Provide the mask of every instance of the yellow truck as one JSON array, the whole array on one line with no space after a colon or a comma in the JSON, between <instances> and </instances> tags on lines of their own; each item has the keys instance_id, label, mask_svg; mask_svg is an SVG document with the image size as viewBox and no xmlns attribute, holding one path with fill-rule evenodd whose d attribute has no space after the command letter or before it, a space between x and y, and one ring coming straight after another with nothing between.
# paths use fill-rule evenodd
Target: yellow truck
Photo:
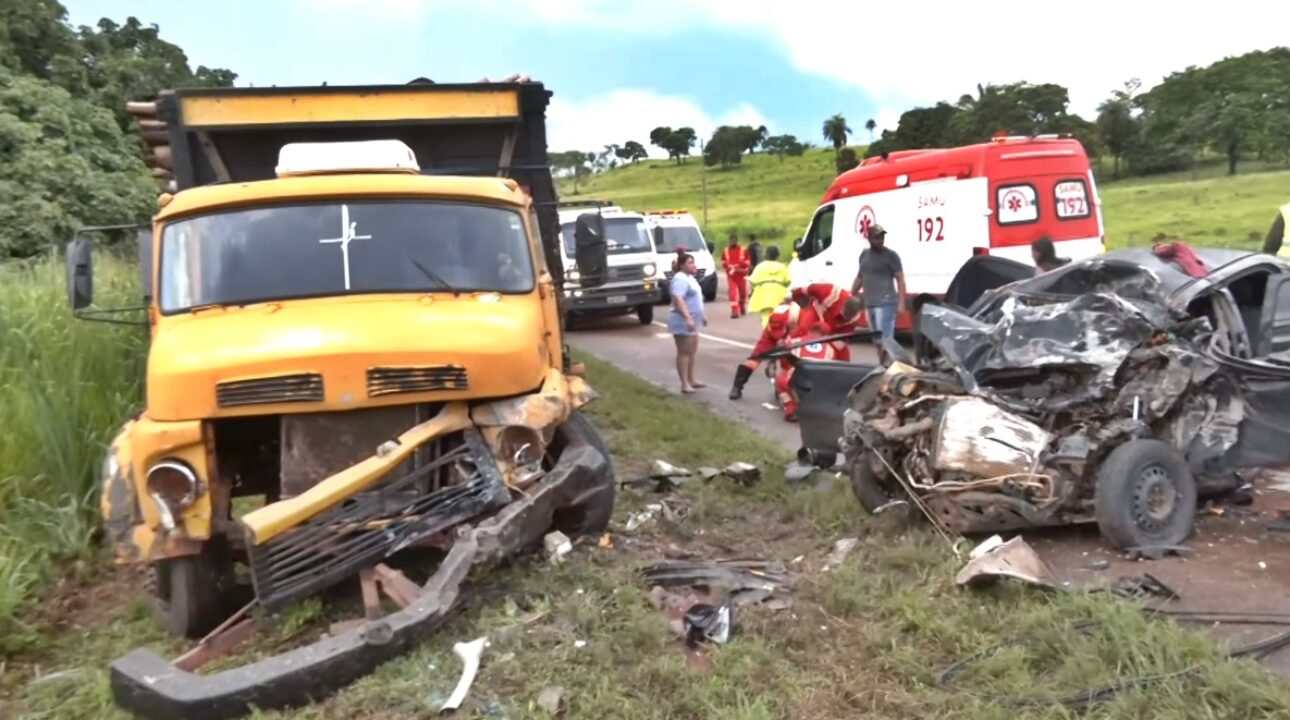
<instances>
[{"instance_id":1,"label":"yellow truck","mask_svg":"<svg viewBox=\"0 0 1290 720\"><path fill-rule=\"evenodd\" d=\"M147 717L219 718L314 700L407 648L445 618L470 567L530 547L554 527L571 536L602 533L613 509L616 482L604 441L579 410L594 394L569 357L561 324L565 288L556 197L547 157L544 117L551 92L534 82L457 85L425 83L387 86L177 90L163 94L143 134L163 138L166 176L174 177L149 228L140 232L149 342L145 408L122 427L103 462L102 517L119 562L151 566L160 615L173 633L199 638L250 603L271 612L341 583L359 587L359 576L409 548L437 548L443 556L403 609L285 654L205 676L141 648L117 660L111 669L114 697L126 709ZM117 319L93 304L93 228L74 236L66 254L72 311L88 319ZM604 282L607 252L598 215L580 216L576 233L580 288Z\"/></svg>"}]
</instances>

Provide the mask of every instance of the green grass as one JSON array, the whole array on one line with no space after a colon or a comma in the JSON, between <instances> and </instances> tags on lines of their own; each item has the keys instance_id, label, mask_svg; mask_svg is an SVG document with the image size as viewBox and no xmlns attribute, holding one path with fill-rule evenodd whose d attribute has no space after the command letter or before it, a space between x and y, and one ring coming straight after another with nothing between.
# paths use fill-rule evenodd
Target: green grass
<instances>
[{"instance_id":1,"label":"green grass","mask_svg":"<svg viewBox=\"0 0 1290 720\"><path fill-rule=\"evenodd\" d=\"M11 651L35 639L15 617L61 560L84 554L97 525L95 484L106 443L141 397L142 361L146 330L77 321L67 308L62 265L53 261L42 260L0 266L0 519L0 653ZM98 297L103 306L130 304L135 286L126 265L108 260L98 263Z\"/></svg>"},{"instance_id":2,"label":"green grass","mask_svg":"<svg viewBox=\"0 0 1290 720\"><path fill-rule=\"evenodd\" d=\"M704 168L700 157L680 166L661 159L616 169L579 182L579 194L573 195L571 181L560 180L558 186L562 199L604 198L632 210L685 208L703 223L703 181L707 182L708 212L704 236L720 248L729 232L752 233L787 250L805 229L821 197L835 177L833 149L811 149L803 157L780 160L767 154L745 155L741 165L727 170ZM1279 206L1290 200L1290 171L1261 163L1243 162L1236 177L1225 177L1226 163L1207 162L1188 172L1099 183L1109 244L1114 248L1148 244L1159 234L1180 238L1199 246L1259 248Z\"/></svg>"},{"instance_id":3,"label":"green grass","mask_svg":"<svg viewBox=\"0 0 1290 720\"><path fill-rule=\"evenodd\" d=\"M650 524L634 536L618 532L626 515L659 497L623 490L615 514L612 550L581 545L562 567L525 556L478 574L467 607L423 645L350 686L327 701L294 711L258 714L263 719L345 720L430 717L450 694L460 669L451 645L487 634L491 643L463 714L467 717L543 718L535 699L547 685L564 687L568 718L908 718L1074 718L1079 714L1052 704L1016 711L983 695L1054 696L1128 677L1197 666L1196 674L1126 693L1093 709L1096 718L1272 718L1290 708L1290 690L1252 662L1227 662L1205 635L1147 617L1127 603L1088 593L1049 594L1009 583L981 590L958 589L951 580L961 564L936 536L919 528L897 536L872 529L844 486L790 488L781 481L782 454L749 431L604 364L588 359L591 383L602 395L589 412L605 433L622 479L634 477L656 457L691 467L749 460L767 469L765 481L752 488L696 481L678 492L692 513L680 522ZM98 570L67 589L68 594L123 592L93 613L84 608L32 620L47 638L44 647L16 658L0 688L11 715L30 718L123 718L112 706L104 670L111 659L142 643L172 655L180 649L154 629L138 589L117 571ZM703 556L758 556L782 560L799 576L790 609L775 611L757 607L737 611L735 639L727 646L707 649L708 671L695 672L648 599L636 570L666 546L679 546ZM250 656L274 649L305 627L337 616L313 599L267 623ZM1023 633L1034 637L970 668L949 690L934 687L936 670L962 656ZM822 569L835 538L859 535L861 547L838 568ZM1099 630L1082 635L1069 630L1072 622L1102 622ZM70 671L33 684L37 665L41 675Z\"/></svg>"}]
</instances>

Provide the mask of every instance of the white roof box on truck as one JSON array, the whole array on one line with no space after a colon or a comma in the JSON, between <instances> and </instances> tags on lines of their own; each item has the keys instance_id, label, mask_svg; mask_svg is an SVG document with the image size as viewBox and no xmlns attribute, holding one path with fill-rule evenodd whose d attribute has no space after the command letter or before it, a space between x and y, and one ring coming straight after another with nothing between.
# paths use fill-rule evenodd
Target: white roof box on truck
<instances>
[{"instance_id":1,"label":"white roof box on truck","mask_svg":"<svg viewBox=\"0 0 1290 720\"><path fill-rule=\"evenodd\" d=\"M278 177L325 174L376 172L399 172L420 174L420 167L415 154L407 144L398 140L369 140L361 141L306 143L288 143L281 148L275 172Z\"/></svg>"}]
</instances>

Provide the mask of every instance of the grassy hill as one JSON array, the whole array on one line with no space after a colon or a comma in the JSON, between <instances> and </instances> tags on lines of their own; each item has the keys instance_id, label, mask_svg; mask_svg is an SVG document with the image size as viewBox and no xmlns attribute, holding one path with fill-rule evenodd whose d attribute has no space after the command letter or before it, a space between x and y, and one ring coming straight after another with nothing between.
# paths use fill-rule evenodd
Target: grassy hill
<instances>
[{"instance_id":1,"label":"grassy hill","mask_svg":"<svg viewBox=\"0 0 1290 720\"><path fill-rule=\"evenodd\" d=\"M572 181L563 178L558 183L561 200L607 199L627 209L685 208L703 222L703 183L707 186L707 217L705 235L719 246L729 232L754 233L785 248L803 232L816 205L835 176L832 149L815 148L798 158L778 159L765 153L744 157L742 165L728 170L704 168L700 157L679 166L667 160L651 160L609 171L580 181L575 195ZM1206 164L1186 173L1099 183L1110 246L1115 247L1146 244L1159 233L1201 245L1259 248L1278 207L1290 200L1290 170L1256 166L1258 171L1231 177L1222 175L1226 168Z\"/></svg>"}]
</instances>

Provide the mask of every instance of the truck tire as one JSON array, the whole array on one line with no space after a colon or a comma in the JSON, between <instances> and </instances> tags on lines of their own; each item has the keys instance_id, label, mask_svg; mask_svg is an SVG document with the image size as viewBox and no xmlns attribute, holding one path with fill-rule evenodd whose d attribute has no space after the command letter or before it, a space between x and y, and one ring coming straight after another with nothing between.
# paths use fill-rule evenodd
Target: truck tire
<instances>
[{"instance_id":1,"label":"truck tire","mask_svg":"<svg viewBox=\"0 0 1290 720\"><path fill-rule=\"evenodd\" d=\"M869 514L873 514L881 507L895 499L885 484L874 469L869 457L869 451L864 451L862 455L849 463L848 470L854 495L859 503Z\"/></svg>"},{"instance_id":2,"label":"truck tire","mask_svg":"<svg viewBox=\"0 0 1290 720\"><path fill-rule=\"evenodd\" d=\"M705 302L713 302L717 299L718 284L715 280L706 286L701 286L703 298Z\"/></svg>"},{"instance_id":3,"label":"truck tire","mask_svg":"<svg viewBox=\"0 0 1290 720\"><path fill-rule=\"evenodd\" d=\"M1173 447L1156 440L1131 440L1112 451L1098 469L1095 502L1096 518L1102 535L1114 546L1121 549L1136 547L1180 544L1191 533L1197 502L1197 491L1194 478L1186 461Z\"/></svg>"},{"instance_id":4,"label":"truck tire","mask_svg":"<svg viewBox=\"0 0 1290 720\"><path fill-rule=\"evenodd\" d=\"M607 529L614 509L617 485L611 455L602 435L584 415L575 411L556 433L567 432L583 439L604 455L608 464L608 472L600 491L584 503L559 509L553 519L554 528L573 538L580 536L599 535Z\"/></svg>"},{"instance_id":5,"label":"truck tire","mask_svg":"<svg viewBox=\"0 0 1290 720\"><path fill-rule=\"evenodd\" d=\"M227 617L228 593L231 589L231 567L224 552L214 546L219 542L215 540L206 543L202 551L196 555L164 559L154 563L156 604L160 622L174 635L187 638L201 638L220 624Z\"/></svg>"},{"instance_id":6,"label":"truck tire","mask_svg":"<svg viewBox=\"0 0 1290 720\"><path fill-rule=\"evenodd\" d=\"M651 304L637 306L636 314L641 325L649 325L653 322L654 310L654 306Z\"/></svg>"}]
</instances>

